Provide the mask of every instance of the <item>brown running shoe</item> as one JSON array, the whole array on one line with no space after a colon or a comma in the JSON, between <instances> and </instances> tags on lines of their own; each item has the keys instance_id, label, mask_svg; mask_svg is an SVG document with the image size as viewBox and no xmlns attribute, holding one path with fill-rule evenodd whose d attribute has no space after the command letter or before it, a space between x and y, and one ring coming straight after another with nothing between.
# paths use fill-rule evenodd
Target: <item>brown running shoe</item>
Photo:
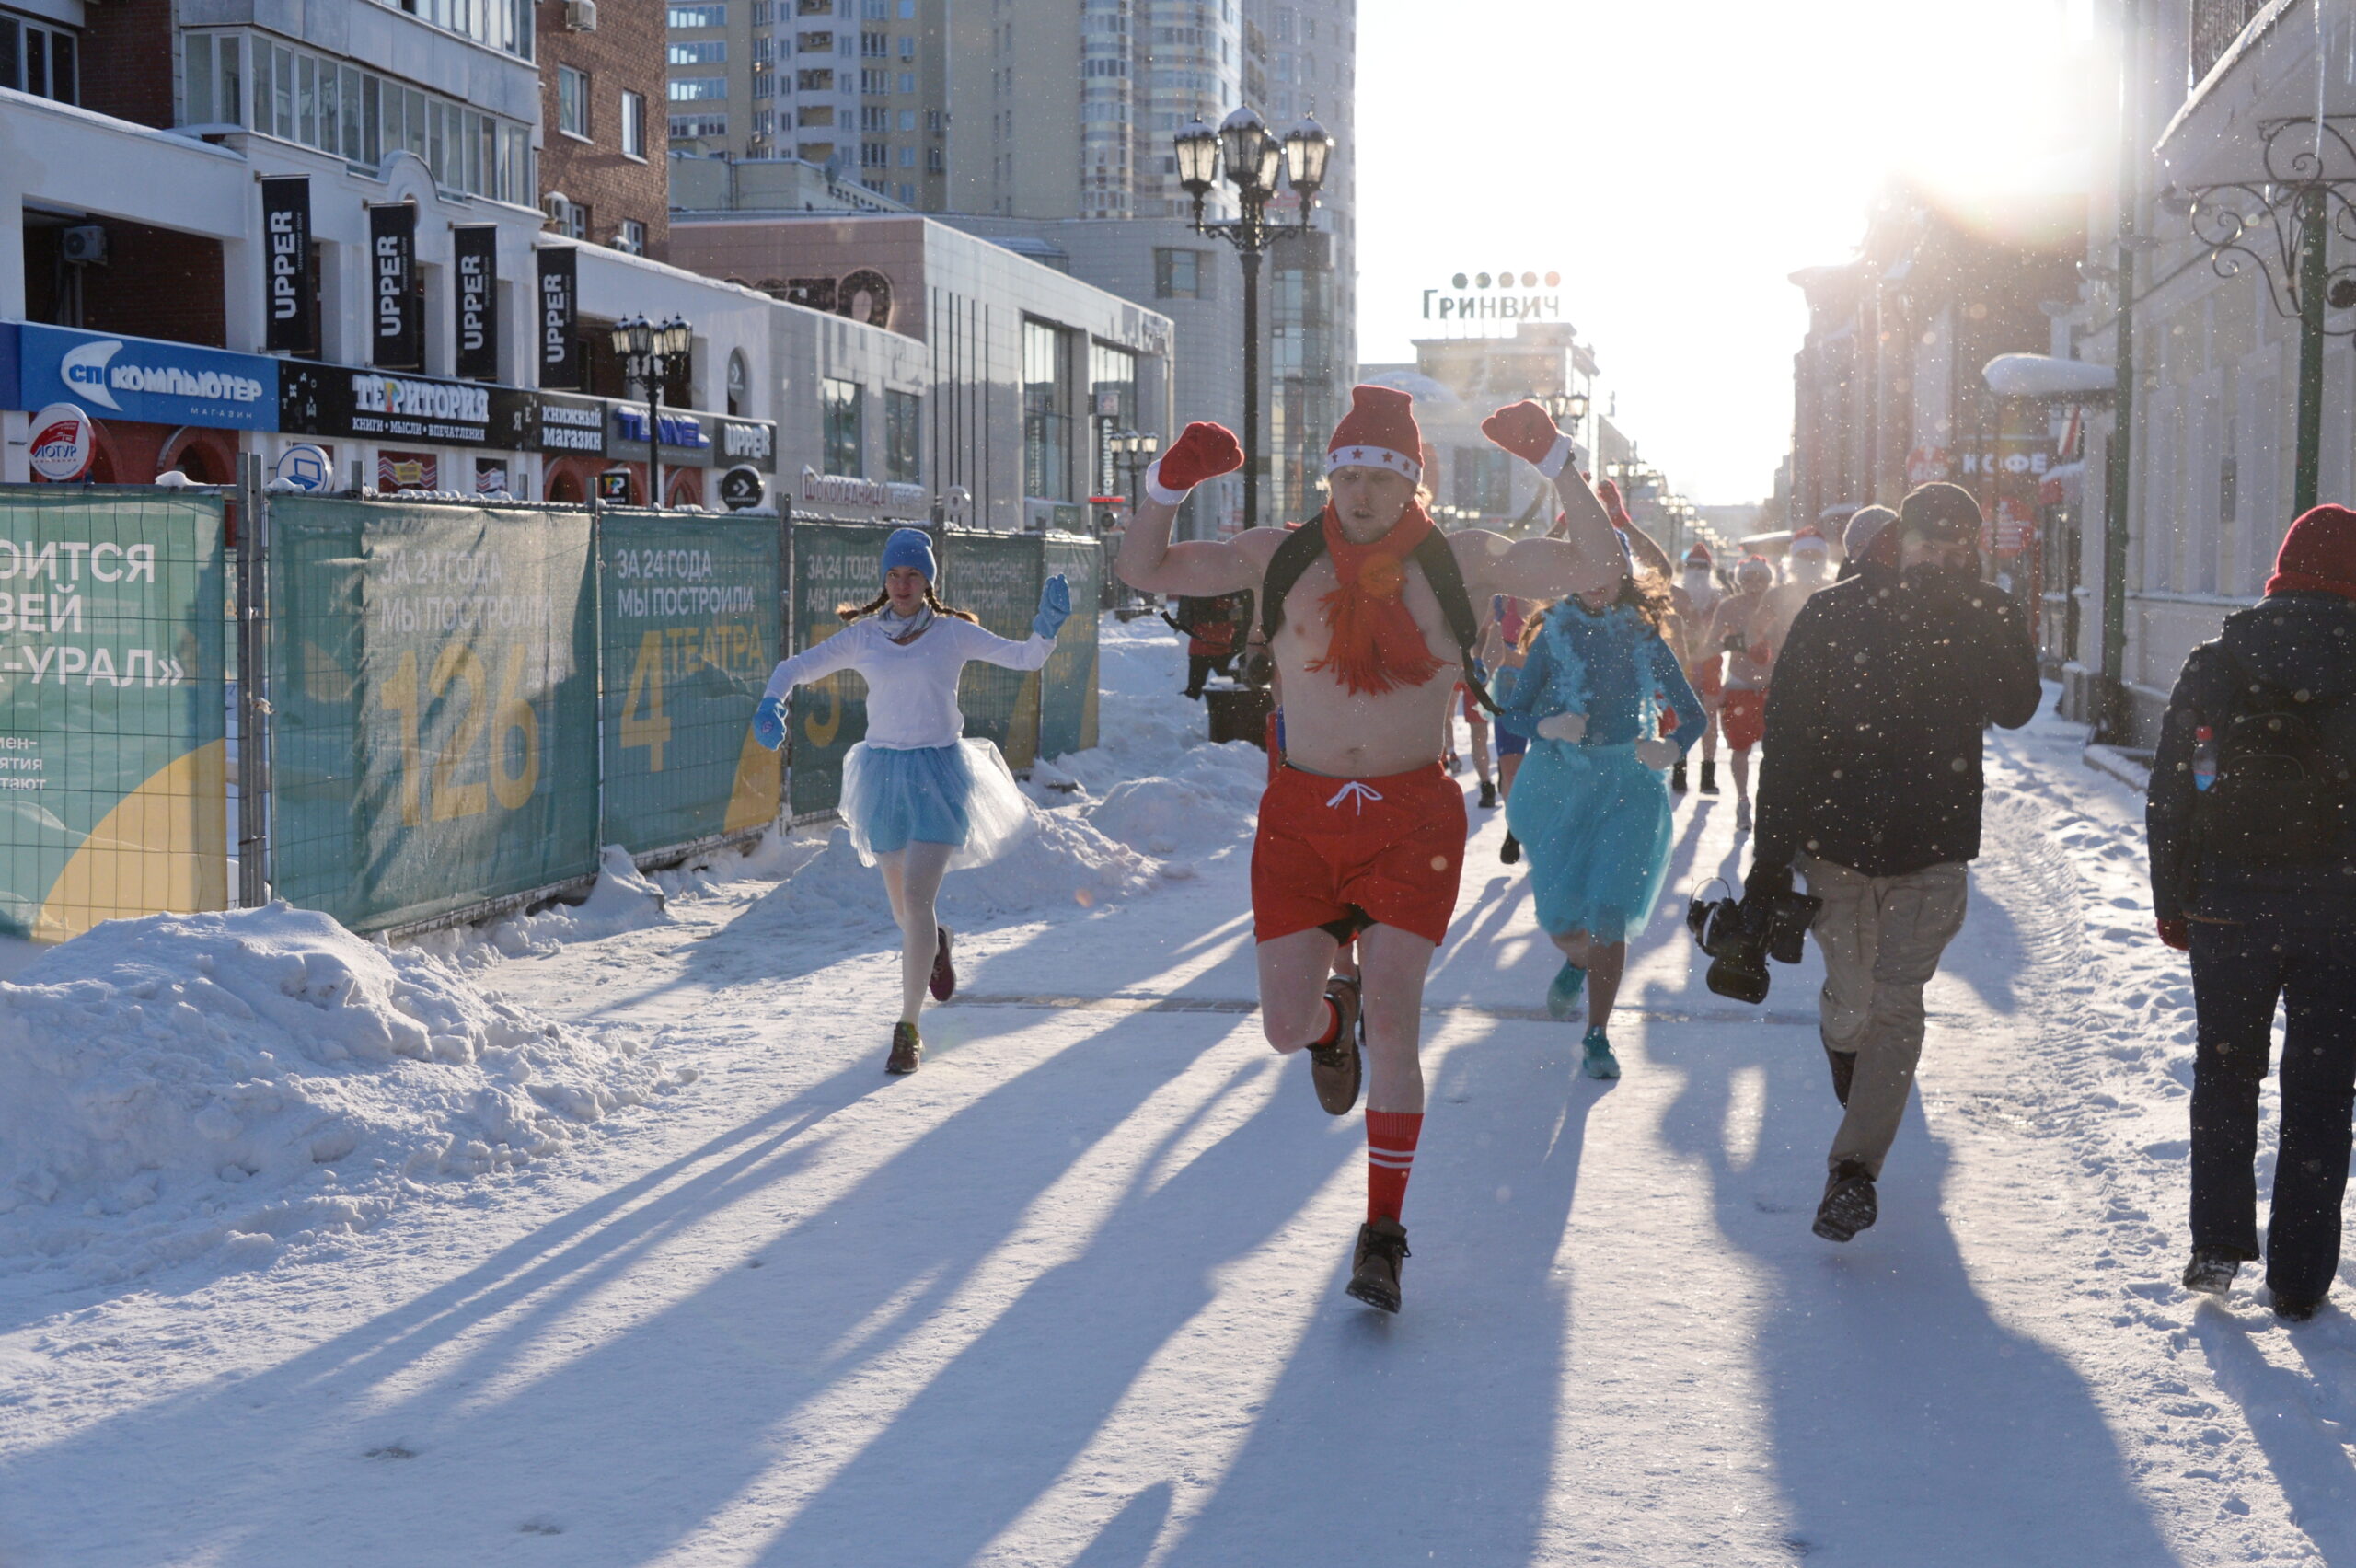
<instances>
[{"instance_id":1,"label":"brown running shoe","mask_svg":"<svg viewBox=\"0 0 2356 1568\"><path fill-rule=\"evenodd\" d=\"M1396 1313L1401 1306L1401 1264L1411 1254L1403 1227L1394 1218L1381 1216L1361 1225L1354 1252L1353 1276L1345 1291L1351 1297L1386 1312Z\"/></svg>"},{"instance_id":2,"label":"brown running shoe","mask_svg":"<svg viewBox=\"0 0 2356 1568\"><path fill-rule=\"evenodd\" d=\"M938 926L938 947L929 983L930 994L936 1002L947 1002L956 990L956 975L952 958L952 931L945 926Z\"/></svg>"},{"instance_id":3,"label":"brown running shoe","mask_svg":"<svg viewBox=\"0 0 2356 1568\"><path fill-rule=\"evenodd\" d=\"M904 1021L895 1024L892 1039L892 1045L885 1070L888 1074L902 1075L912 1073L920 1066L923 1054L922 1045L917 1025L911 1022Z\"/></svg>"},{"instance_id":4,"label":"brown running shoe","mask_svg":"<svg viewBox=\"0 0 2356 1568\"><path fill-rule=\"evenodd\" d=\"M1309 1045L1313 1086L1322 1109L1334 1115L1345 1115L1357 1104L1362 1082L1362 1056L1360 1047L1360 981L1335 975L1330 979L1323 994L1334 1008L1339 1024L1332 1045Z\"/></svg>"}]
</instances>

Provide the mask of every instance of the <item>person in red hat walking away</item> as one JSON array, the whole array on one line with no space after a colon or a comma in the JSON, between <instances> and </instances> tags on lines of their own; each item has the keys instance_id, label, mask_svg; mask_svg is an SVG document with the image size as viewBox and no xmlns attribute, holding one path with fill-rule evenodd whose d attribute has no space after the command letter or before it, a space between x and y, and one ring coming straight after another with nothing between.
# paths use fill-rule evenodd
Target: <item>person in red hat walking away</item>
<instances>
[{"instance_id":1,"label":"person in red hat walking away","mask_svg":"<svg viewBox=\"0 0 2356 1568\"><path fill-rule=\"evenodd\" d=\"M1216 424L1194 422L1146 473L1145 500L1125 537L1115 571L1140 592L1203 595L1255 590L1284 696L1285 757L1264 795L1253 859L1252 890L1264 1033L1278 1053L1308 1052L1320 1105L1339 1116L1357 1105L1366 1057L1369 1200L1347 1293L1382 1310L1397 1311L1407 1237L1399 1216L1423 1121L1424 1086L1418 1055L1422 993L1429 961L1452 918L1466 838L1464 795L1439 766L1441 725L1459 680L1478 686L1470 666L1480 605L1496 593L1537 599L1614 589L1626 574L1625 557L1602 505L1570 462L1571 444L1535 400L1493 413L1484 432L1553 481L1566 516L1560 537L1512 540L1480 529L1441 536L1415 497L1424 467L1410 397L1394 389L1361 385L1328 445L1328 503L1320 518L1298 529L1253 528L1226 540L1170 542L1176 510L1193 486L1242 466L1234 435ZM1355 940L1362 978L1334 977L1336 951Z\"/></svg>"},{"instance_id":2,"label":"person in red hat walking away","mask_svg":"<svg viewBox=\"0 0 2356 1568\"><path fill-rule=\"evenodd\" d=\"M1746 831L1751 826L1750 755L1762 738L1773 651L1768 597L1775 582L1774 568L1763 556L1745 556L1736 568L1737 594L1720 600L1713 622L1708 646L1725 652L1726 663L1720 708L1737 793L1736 831Z\"/></svg>"},{"instance_id":3,"label":"person in red hat walking away","mask_svg":"<svg viewBox=\"0 0 2356 1568\"><path fill-rule=\"evenodd\" d=\"M2356 1096L2356 511L2327 504L2304 513L2287 533L2261 603L2226 617L2218 638L2191 651L2172 691L2151 777L2147 810L2153 901L2161 940L2189 954L2198 1023L2190 1111L2191 1257L2182 1281L2193 1292L2224 1296L2242 1262L2258 1259L2254 1175L2261 1092L2278 1001L2285 1013L2279 1143L2264 1256L2274 1312L2294 1323L2315 1316L2336 1276Z\"/></svg>"}]
</instances>

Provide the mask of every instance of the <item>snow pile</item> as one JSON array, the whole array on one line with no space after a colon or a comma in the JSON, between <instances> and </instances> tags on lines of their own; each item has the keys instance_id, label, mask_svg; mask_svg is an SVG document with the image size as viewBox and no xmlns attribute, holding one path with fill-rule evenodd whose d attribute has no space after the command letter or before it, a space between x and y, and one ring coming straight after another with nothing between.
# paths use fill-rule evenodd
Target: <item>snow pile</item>
<instances>
[{"instance_id":1,"label":"snow pile","mask_svg":"<svg viewBox=\"0 0 2356 1568\"><path fill-rule=\"evenodd\" d=\"M629 852L620 846L606 846L601 852L599 873L587 899L578 905L559 905L537 914L514 917L494 923L484 935L491 944L508 957L552 951L558 942L595 940L674 923L676 918L666 912L664 890L638 870Z\"/></svg>"},{"instance_id":2,"label":"snow pile","mask_svg":"<svg viewBox=\"0 0 2356 1568\"><path fill-rule=\"evenodd\" d=\"M280 1248L375 1224L417 1179L478 1173L561 1151L606 1114L692 1081L693 1077L491 997L432 954L369 944L322 915L277 905L260 910L113 921L52 951L0 988L0 1273L52 1267L100 1283L220 1250L233 1262L266 1262Z\"/></svg>"},{"instance_id":3,"label":"snow pile","mask_svg":"<svg viewBox=\"0 0 2356 1568\"><path fill-rule=\"evenodd\" d=\"M941 917L955 926L983 917L1096 906L1150 887L1161 870L1152 861L1108 837L1075 813L1041 811L1034 804L1033 830L986 868L953 872L945 879L936 905ZM881 871L860 864L845 828L831 829L823 850L795 870L765 906L761 917L804 928L811 924L889 923L893 916Z\"/></svg>"}]
</instances>

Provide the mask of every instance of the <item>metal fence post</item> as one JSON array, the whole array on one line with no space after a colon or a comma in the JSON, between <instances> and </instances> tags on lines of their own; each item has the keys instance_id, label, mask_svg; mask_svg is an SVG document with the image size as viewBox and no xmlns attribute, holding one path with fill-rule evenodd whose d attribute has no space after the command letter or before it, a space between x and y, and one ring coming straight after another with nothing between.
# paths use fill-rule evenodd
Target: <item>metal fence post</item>
<instances>
[{"instance_id":1,"label":"metal fence post","mask_svg":"<svg viewBox=\"0 0 2356 1568\"><path fill-rule=\"evenodd\" d=\"M260 454L240 455L237 491L241 525L238 555L237 593L239 681L238 791L239 905L257 908L268 901L270 700L268 695L269 624L268 619L268 504Z\"/></svg>"}]
</instances>

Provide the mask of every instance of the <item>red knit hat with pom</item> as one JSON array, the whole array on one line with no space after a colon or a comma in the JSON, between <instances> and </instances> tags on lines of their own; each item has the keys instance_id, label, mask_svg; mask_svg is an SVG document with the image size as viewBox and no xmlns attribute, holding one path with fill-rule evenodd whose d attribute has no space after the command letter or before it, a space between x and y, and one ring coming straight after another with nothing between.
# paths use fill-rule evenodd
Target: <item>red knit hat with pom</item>
<instances>
[{"instance_id":1,"label":"red knit hat with pom","mask_svg":"<svg viewBox=\"0 0 2356 1568\"><path fill-rule=\"evenodd\" d=\"M2266 585L2266 594L2304 590L2326 591L2356 600L2356 512L2333 503L2316 506L2294 521L2279 549L2273 574Z\"/></svg>"},{"instance_id":2,"label":"red knit hat with pom","mask_svg":"<svg viewBox=\"0 0 2356 1568\"><path fill-rule=\"evenodd\" d=\"M1402 474L1414 484L1422 478L1422 442L1412 410L1413 398L1403 391L1374 385L1359 385L1352 389L1352 406L1335 428L1327 451L1327 473L1350 466L1383 467Z\"/></svg>"}]
</instances>

